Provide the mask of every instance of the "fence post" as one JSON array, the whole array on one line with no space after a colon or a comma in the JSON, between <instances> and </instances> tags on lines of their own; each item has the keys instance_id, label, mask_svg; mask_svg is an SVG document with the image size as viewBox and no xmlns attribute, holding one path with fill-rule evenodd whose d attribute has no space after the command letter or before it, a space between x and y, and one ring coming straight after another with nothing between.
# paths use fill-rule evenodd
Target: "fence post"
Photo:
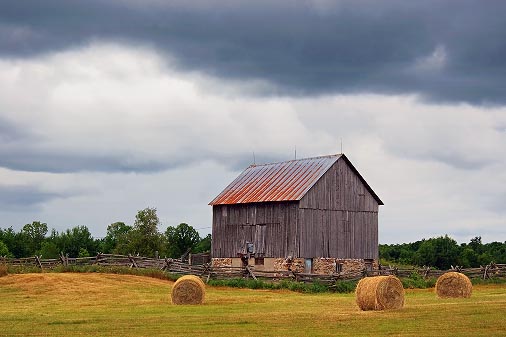
<instances>
[{"instance_id":1,"label":"fence post","mask_svg":"<svg viewBox=\"0 0 506 337\"><path fill-rule=\"evenodd\" d=\"M425 280L428 276L430 271L430 267L427 266L424 272L424 278Z\"/></svg>"},{"instance_id":2,"label":"fence post","mask_svg":"<svg viewBox=\"0 0 506 337\"><path fill-rule=\"evenodd\" d=\"M135 260L130 253L128 256L129 260L133 263L130 266L131 269L133 267L138 268L138 266L135 261Z\"/></svg>"},{"instance_id":3,"label":"fence post","mask_svg":"<svg viewBox=\"0 0 506 337\"><path fill-rule=\"evenodd\" d=\"M36 255L35 254L35 258L37 265L41 268L39 269L43 269L40 259L40 257Z\"/></svg>"},{"instance_id":4,"label":"fence post","mask_svg":"<svg viewBox=\"0 0 506 337\"><path fill-rule=\"evenodd\" d=\"M99 264L98 262L101 257L102 253L98 252L95 258L95 262L94 260L93 265L95 264Z\"/></svg>"},{"instance_id":5,"label":"fence post","mask_svg":"<svg viewBox=\"0 0 506 337\"><path fill-rule=\"evenodd\" d=\"M483 278L484 280L488 278L489 278L488 272L490 265L486 265L484 271Z\"/></svg>"}]
</instances>

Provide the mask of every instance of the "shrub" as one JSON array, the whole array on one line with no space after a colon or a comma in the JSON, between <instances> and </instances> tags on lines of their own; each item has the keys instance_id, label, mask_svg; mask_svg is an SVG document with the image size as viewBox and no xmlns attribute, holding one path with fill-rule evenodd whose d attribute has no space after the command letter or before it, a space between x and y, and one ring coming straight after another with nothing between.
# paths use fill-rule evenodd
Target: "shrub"
<instances>
[{"instance_id":1,"label":"shrub","mask_svg":"<svg viewBox=\"0 0 506 337\"><path fill-rule=\"evenodd\" d=\"M485 279L485 280L481 278L472 278L471 281L473 285L482 284L506 284L506 279L504 278L495 278Z\"/></svg>"},{"instance_id":2,"label":"shrub","mask_svg":"<svg viewBox=\"0 0 506 337\"><path fill-rule=\"evenodd\" d=\"M344 281L337 281L335 285L334 290L338 293L350 293L354 292L357 284L357 281L348 281L342 280Z\"/></svg>"},{"instance_id":3,"label":"shrub","mask_svg":"<svg viewBox=\"0 0 506 337\"><path fill-rule=\"evenodd\" d=\"M419 274L415 272L412 272L409 277L401 279L404 288L408 288L412 289L416 288L423 289L430 288L435 286L436 280L435 278L429 278L425 279Z\"/></svg>"}]
</instances>

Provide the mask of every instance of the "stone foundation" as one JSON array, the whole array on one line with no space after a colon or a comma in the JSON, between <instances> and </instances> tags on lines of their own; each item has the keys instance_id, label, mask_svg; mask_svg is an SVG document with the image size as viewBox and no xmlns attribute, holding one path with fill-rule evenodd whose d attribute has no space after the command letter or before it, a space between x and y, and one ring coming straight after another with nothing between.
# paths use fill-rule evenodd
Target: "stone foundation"
<instances>
[{"instance_id":1,"label":"stone foundation","mask_svg":"<svg viewBox=\"0 0 506 337\"><path fill-rule=\"evenodd\" d=\"M285 258L275 258L274 261L274 271L290 271L297 272L301 273L304 272L304 259L302 258L289 259Z\"/></svg>"},{"instance_id":2,"label":"stone foundation","mask_svg":"<svg viewBox=\"0 0 506 337\"><path fill-rule=\"evenodd\" d=\"M340 264L341 266L341 272L344 273L350 273L359 272L363 271L366 267L366 265L365 260L361 259L336 259L336 264Z\"/></svg>"},{"instance_id":3,"label":"stone foundation","mask_svg":"<svg viewBox=\"0 0 506 337\"><path fill-rule=\"evenodd\" d=\"M336 265L337 267L336 259L334 258L314 258L313 261L313 273L318 274L332 274L336 273L337 269Z\"/></svg>"},{"instance_id":4,"label":"stone foundation","mask_svg":"<svg viewBox=\"0 0 506 337\"><path fill-rule=\"evenodd\" d=\"M365 269L378 269L378 260L353 259L319 258L312 258L312 273L319 274L353 273L357 272L361 272ZM255 265L255 259L251 257L248 261L248 265L259 271L291 271L299 273L305 273L305 258L294 258L290 259L286 258L263 258L263 265ZM240 258L212 258L212 267L241 267L243 264Z\"/></svg>"},{"instance_id":5,"label":"stone foundation","mask_svg":"<svg viewBox=\"0 0 506 337\"><path fill-rule=\"evenodd\" d=\"M212 257L211 262L212 267L232 267L232 258L213 258Z\"/></svg>"}]
</instances>

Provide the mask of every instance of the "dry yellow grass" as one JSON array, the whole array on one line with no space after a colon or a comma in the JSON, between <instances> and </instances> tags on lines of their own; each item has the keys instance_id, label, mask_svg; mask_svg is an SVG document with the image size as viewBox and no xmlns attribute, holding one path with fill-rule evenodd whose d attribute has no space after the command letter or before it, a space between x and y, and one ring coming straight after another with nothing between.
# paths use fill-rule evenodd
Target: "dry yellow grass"
<instances>
[{"instance_id":1,"label":"dry yellow grass","mask_svg":"<svg viewBox=\"0 0 506 337\"><path fill-rule=\"evenodd\" d=\"M2 277L8 275L8 269L6 264L2 263L0 263L0 277Z\"/></svg>"},{"instance_id":2,"label":"dry yellow grass","mask_svg":"<svg viewBox=\"0 0 506 337\"><path fill-rule=\"evenodd\" d=\"M176 306L171 304L170 292L174 283L157 279L126 275L92 274L33 274L29 275L10 275L0 278L0 336L120 336L124 337L155 336L295 336L429 336L451 335L458 336L506 336L506 323L503 318L506 305L506 286L475 286L472 299L437 299L433 290L406 290L406 303L403 310L383 311L361 311L355 303L354 294L303 294L286 291L277 291L207 287L205 304L197 306Z\"/></svg>"}]
</instances>

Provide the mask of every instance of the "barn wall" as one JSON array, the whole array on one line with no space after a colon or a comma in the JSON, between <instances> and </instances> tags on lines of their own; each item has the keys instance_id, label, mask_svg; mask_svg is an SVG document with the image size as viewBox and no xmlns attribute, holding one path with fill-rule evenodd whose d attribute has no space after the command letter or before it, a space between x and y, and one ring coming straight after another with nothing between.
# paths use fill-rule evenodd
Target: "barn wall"
<instances>
[{"instance_id":1,"label":"barn wall","mask_svg":"<svg viewBox=\"0 0 506 337\"><path fill-rule=\"evenodd\" d=\"M299 209L299 219L298 230L300 234L299 240L300 246L297 256L309 258L318 257L332 257L352 259L378 259L378 214L373 212L339 211L310 209Z\"/></svg>"},{"instance_id":2,"label":"barn wall","mask_svg":"<svg viewBox=\"0 0 506 337\"><path fill-rule=\"evenodd\" d=\"M359 178L344 160L338 160L306 194L301 200L298 219L298 229L300 246L298 256L310 258L315 257L333 257L349 259L378 259L378 203Z\"/></svg>"},{"instance_id":3,"label":"barn wall","mask_svg":"<svg viewBox=\"0 0 506 337\"><path fill-rule=\"evenodd\" d=\"M256 256L273 257L284 257L296 254L296 234L297 202L278 202L274 203L259 203L224 205L213 205L212 255L214 258L229 257L235 257L240 253L246 253L246 241L254 244Z\"/></svg>"},{"instance_id":4,"label":"barn wall","mask_svg":"<svg viewBox=\"0 0 506 337\"><path fill-rule=\"evenodd\" d=\"M362 181L348 165L345 160L340 159L326 172L306 194L300 201L300 208L335 210L361 211L378 212L378 203L373 196L365 186Z\"/></svg>"}]
</instances>

